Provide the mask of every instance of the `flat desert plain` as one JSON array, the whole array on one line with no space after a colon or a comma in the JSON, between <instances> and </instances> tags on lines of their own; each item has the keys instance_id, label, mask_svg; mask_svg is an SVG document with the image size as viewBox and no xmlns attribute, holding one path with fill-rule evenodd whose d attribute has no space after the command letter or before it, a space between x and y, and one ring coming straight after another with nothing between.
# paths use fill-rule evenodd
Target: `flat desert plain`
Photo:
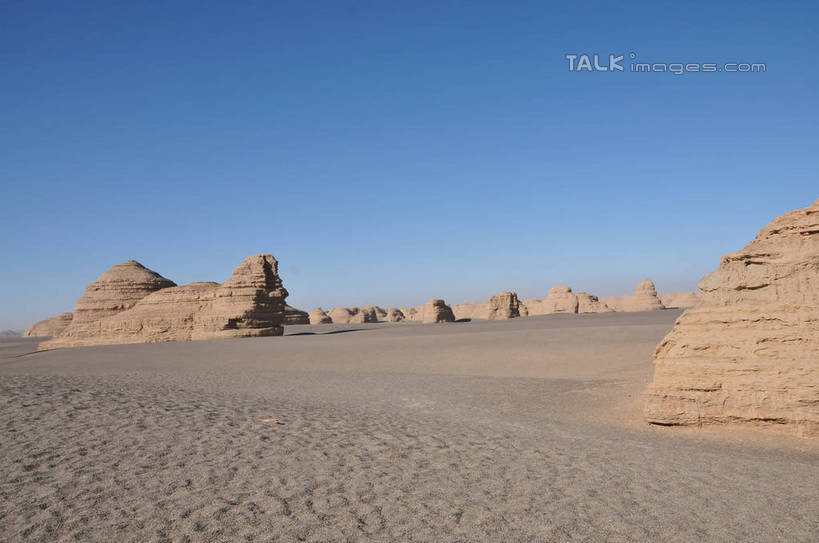
<instances>
[{"instance_id":1,"label":"flat desert plain","mask_svg":"<svg viewBox=\"0 0 819 543\"><path fill-rule=\"evenodd\" d=\"M423 325L415 323L288 326L284 337L94 347L35 352L36 340L13 340L0 345L0 541L358 541L491 542L512 541L815 542L819 540L819 451L815 441L772 432L652 427L642 421L640 393L652 375L652 352L681 312L668 310L639 313L540 316L503 321Z\"/></svg>"}]
</instances>

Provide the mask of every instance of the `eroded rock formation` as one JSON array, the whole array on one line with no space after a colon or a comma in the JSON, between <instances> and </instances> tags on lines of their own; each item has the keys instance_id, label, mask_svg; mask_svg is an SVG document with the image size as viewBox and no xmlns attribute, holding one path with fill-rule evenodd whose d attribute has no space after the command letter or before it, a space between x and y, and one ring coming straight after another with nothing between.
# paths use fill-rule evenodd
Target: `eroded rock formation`
<instances>
[{"instance_id":1,"label":"eroded rock formation","mask_svg":"<svg viewBox=\"0 0 819 543\"><path fill-rule=\"evenodd\" d=\"M310 324L310 320L309 315L307 312L297 309L288 305L285 305L285 314L283 324L288 325L306 324Z\"/></svg>"},{"instance_id":2,"label":"eroded rock formation","mask_svg":"<svg viewBox=\"0 0 819 543\"><path fill-rule=\"evenodd\" d=\"M503 291L489 298L487 316L488 320L502 320L520 317L520 303L516 293Z\"/></svg>"},{"instance_id":3,"label":"eroded rock formation","mask_svg":"<svg viewBox=\"0 0 819 543\"><path fill-rule=\"evenodd\" d=\"M471 303L456 304L451 307L456 320L469 319L488 319L489 311L489 304L485 302L475 302Z\"/></svg>"},{"instance_id":4,"label":"eroded rock formation","mask_svg":"<svg viewBox=\"0 0 819 543\"><path fill-rule=\"evenodd\" d=\"M741 251L722 257L719 268L701 281L702 301L683 314L655 351L655 377L645 393L644 413L649 422L670 425L739 424L781 428L806 436L819 436L819 205L819 200L810 207L786 214L762 229L753 241Z\"/></svg>"},{"instance_id":5,"label":"eroded rock formation","mask_svg":"<svg viewBox=\"0 0 819 543\"><path fill-rule=\"evenodd\" d=\"M423 323L435 323L454 322L455 318L451 308L441 299L432 299L423 306Z\"/></svg>"},{"instance_id":6,"label":"eroded rock formation","mask_svg":"<svg viewBox=\"0 0 819 543\"><path fill-rule=\"evenodd\" d=\"M528 299L523 302L527 309L529 315L540 315L558 313L577 313L579 304L577 296L572 291L571 287L561 286L555 286L549 290L546 298L540 299Z\"/></svg>"},{"instance_id":7,"label":"eroded rock formation","mask_svg":"<svg viewBox=\"0 0 819 543\"><path fill-rule=\"evenodd\" d=\"M680 292L660 296L660 299L663 305L667 308L686 308L693 307L698 304L701 298L701 294L698 292Z\"/></svg>"},{"instance_id":8,"label":"eroded rock formation","mask_svg":"<svg viewBox=\"0 0 819 543\"><path fill-rule=\"evenodd\" d=\"M666 309L657 295L654 283L649 279L645 279L637 286L633 295L622 297L610 297L602 298L599 300L615 311L622 312L634 312Z\"/></svg>"},{"instance_id":9,"label":"eroded rock formation","mask_svg":"<svg viewBox=\"0 0 819 543\"><path fill-rule=\"evenodd\" d=\"M52 337L58 335L72 322L73 314L69 312L56 316L42 320L30 326L24 333L24 337Z\"/></svg>"},{"instance_id":10,"label":"eroded rock formation","mask_svg":"<svg viewBox=\"0 0 819 543\"><path fill-rule=\"evenodd\" d=\"M269 255L255 255L244 260L225 283L200 282L178 286L134 261L115 266L86 289L86 293L77 303L72 323L51 340L41 343L38 349L45 349L91 345L193 340L216 338L281 335L287 294L278 275L276 259ZM170 285L160 288L153 288L159 285Z\"/></svg>"},{"instance_id":11,"label":"eroded rock formation","mask_svg":"<svg viewBox=\"0 0 819 543\"><path fill-rule=\"evenodd\" d=\"M332 323L332 318L320 307L319 307L309 313L309 320L310 324L327 324Z\"/></svg>"},{"instance_id":12,"label":"eroded rock formation","mask_svg":"<svg viewBox=\"0 0 819 543\"><path fill-rule=\"evenodd\" d=\"M406 319L402 311L396 308L387 309L383 318L384 322L400 322Z\"/></svg>"}]
</instances>

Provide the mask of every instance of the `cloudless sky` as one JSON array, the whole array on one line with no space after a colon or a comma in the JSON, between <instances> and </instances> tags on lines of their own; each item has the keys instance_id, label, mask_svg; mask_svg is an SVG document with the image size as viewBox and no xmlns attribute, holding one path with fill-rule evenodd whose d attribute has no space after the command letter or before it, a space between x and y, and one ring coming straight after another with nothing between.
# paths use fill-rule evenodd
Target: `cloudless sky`
<instances>
[{"instance_id":1,"label":"cloudless sky","mask_svg":"<svg viewBox=\"0 0 819 543\"><path fill-rule=\"evenodd\" d=\"M200 280L224 281L244 257L262 252L275 254L293 306L415 305L437 296L453 303L486 299L501 289L541 298L557 283L603 295L627 295L645 276L654 279L661 293L694 289L699 279L718 265L720 255L742 248L770 219L819 199L819 77L813 56L819 45L819 5L812 2L427 2L47 2L2 0L0 10L0 327L21 329L38 319L71 309L85 287L112 265L133 258L180 284ZM566 53L629 54L648 62L765 62L766 73L570 73Z\"/></svg>"}]
</instances>

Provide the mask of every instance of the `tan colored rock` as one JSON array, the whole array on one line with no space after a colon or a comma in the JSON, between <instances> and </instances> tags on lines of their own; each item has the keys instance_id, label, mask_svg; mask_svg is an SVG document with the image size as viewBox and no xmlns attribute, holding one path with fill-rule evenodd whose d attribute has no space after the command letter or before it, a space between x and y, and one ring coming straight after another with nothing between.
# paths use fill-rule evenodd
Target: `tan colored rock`
<instances>
[{"instance_id":1,"label":"tan colored rock","mask_svg":"<svg viewBox=\"0 0 819 543\"><path fill-rule=\"evenodd\" d=\"M286 325L310 324L309 314L306 312L295 308L285 304L285 314L283 324Z\"/></svg>"},{"instance_id":2,"label":"tan colored rock","mask_svg":"<svg viewBox=\"0 0 819 543\"><path fill-rule=\"evenodd\" d=\"M423 322L423 310L424 306L422 304L421 306L411 307L403 307L399 309L405 317L404 321L417 322Z\"/></svg>"},{"instance_id":3,"label":"tan colored rock","mask_svg":"<svg viewBox=\"0 0 819 543\"><path fill-rule=\"evenodd\" d=\"M456 320L461 320L488 319L489 313L489 304L485 302L475 302L469 303L456 304L451 307Z\"/></svg>"},{"instance_id":4,"label":"tan colored rock","mask_svg":"<svg viewBox=\"0 0 819 543\"><path fill-rule=\"evenodd\" d=\"M438 299L433 299L424 304L423 319L423 323L435 323L454 322L455 318L451 308L446 304L444 300Z\"/></svg>"},{"instance_id":5,"label":"tan colored rock","mask_svg":"<svg viewBox=\"0 0 819 543\"><path fill-rule=\"evenodd\" d=\"M386 317L386 311L378 306L365 306L360 309L360 313L363 315L362 322L376 322L383 321L384 317Z\"/></svg>"},{"instance_id":6,"label":"tan colored rock","mask_svg":"<svg viewBox=\"0 0 819 543\"><path fill-rule=\"evenodd\" d=\"M164 288L176 286L174 282L143 266L134 260L130 260L124 263L113 266L87 287L84 294L76 303L72 323L72 327L88 322L93 322L131 308L140 300L149 294Z\"/></svg>"},{"instance_id":7,"label":"tan colored rock","mask_svg":"<svg viewBox=\"0 0 819 543\"><path fill-rule=\"evenodd\" d=\"M328 313L333 323L342 323L340 324L350 323L352 319L357 312L357 307L355 312L349 308L337 307L331 309Z\"/></svg>"},{"instance_id":8,"label":"tan colored rock","mask_svg":"<svg viewBox=\"0 0 819 543\"><path fill-rule=\"evenodd\" d=\"M647 420L653 423L675 425L734 424L784 429L803 436L819 436L819 204L817 200L811 207L786 214L762 229L753 241L741 251L722 257L719 268L701 281L702 301L683 314L655 351L655 378L646 391L644 409Z\"/></svg>"},{"instance_id":9,"label":"tan colored rock","mask_svg":"<svg viewBox=\"0 0 819 543\"><path fill-rule=\"evenodd\" d=\"M599 300L597 296L584 292L577 292L576 294L578 301L578 313L599 313L612 312L613 310Z\"/></svg>"},{"instance_id":10,"label":"tan colored rock","mask_svg":"<svg viewBox=\"0 0 819 543\"><path fill-rule=\"evenodd\" d=\"M69 312L53 317L42 320L30 326L24 333L24 337L52 337L58 335L72 322L73 314Z\"/></svg>"},{"instance_id":11,"label":"tan colored rock","mask_svg":"<svg viewBox=\"0 0 819 543\"><path fill-rule=\"evenodd\" d=\"M520 303L516 293L503 291L489 298L487 319L492 320L502 320L520 317Z\"/></svg>"},{"instance_id":12,"label":"tan colored rock","mask_svg":"<svg viewBox=\"0 0 819 543\"><path fill-rule=\"evenodd\" d=\"M406 319L402 311L396 308L390 308L386 310L385 315L383 319L386 322L400 322Z\"/></svg>"},{"instance_id":13,"label":"tan colored rock","mask_svg":"<svg viewBox=\"0 0 819 543\"><path fill-rule=\"evenodd\" d=\"M107 295L94 298L106 300L95 308L100 318L88 320L95 313L85 310L83 321L77 321L76 314L71 324L57 336L39 345L38 349L45 349L91 345L195 340L216 338L281 335L287 293L278 277L276 260L271 255L256 255L246 259L234 271L230 279L223 284L204 282L162 288L144 296L127 309L110 313L116 307L130 304L137 290L123 280L118 280L117 289L87 289L86 294L77 304L78 308L87 302L88 294L103 291ZM114 274L107 273L100 277L112 285L111 277L130 276L143 285L146 277L161 277L131 260L124 265L114 266ZM121 291L128 304L118 303L113 294ZM135 274L122 274L123 266L128 270L138 270Z\"/></svg>"},{"instance_id":14,"label":"tan colored rock","mask_svg":"<svg viewBox=\"0 0 819 543\"><path fill-rule=\"evenodd\" d=\"M701 294L698 292L680 292L660 296L660 299L663 305L667 308L688 308L696 306L701 299Z\"/></svg>"},{"instance_id":15,"label":"tan colored rock","mask_svg":"<svg viewBox=\"0 0 819 543\"><path fill-rule=\"evenodd\" d=\"M309 320L310 324L327 324L332 323L332 319L323 309L319 307L309 313Z\"/></svg>"},{"instance_id":16,"label":"tan colored rock","mask_svg":"<svg viewBox=\"0 0 819 543\"><path fill-rule=\"evenodd\" d=\"M602 298L599 300L615 311L622 312L634 312L656 310L661 310L665 308L658 296L653 282L649 279L645 279L636 287L635 292L632 296L618 297L610 297Z\"/></svg>"},{"instance_id":17,"label":"tan colored rock","mask_svg":"<svg viewBox=\"0 0 819 543\"><path fill-rule=\"evenodd\" d=\"M577 313L579 304L577 296L573 293L571 287L561 286L555 286L550 289L546 298L540 299L528 299L523 302L526 307L529 315L540 315L558 313Z\"/></svg>"}]
</instances>

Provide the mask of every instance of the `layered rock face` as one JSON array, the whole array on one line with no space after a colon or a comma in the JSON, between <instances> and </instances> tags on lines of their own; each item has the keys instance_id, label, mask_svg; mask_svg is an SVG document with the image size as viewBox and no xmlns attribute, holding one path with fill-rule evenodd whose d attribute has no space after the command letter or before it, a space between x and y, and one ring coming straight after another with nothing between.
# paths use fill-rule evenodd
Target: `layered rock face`
<instances>
[{"instance_id":1,"label":"layered rock face","mask_svg":"<svg viewBox=\"0 0 819 543\"><path fill-rule=\"evenodd\" d=\"M600 301L604 303L615 311L622 312L632 312L656 310L661 310L666 308L658 297L654 283L649 279L644 279L636 288L633 296L600 298Z\"/></svg>"},{"instance_id":2,"label":"layered rock face","mask_svg":"<svg viewBox=\"0 0 819 543\"><path fill-rule=\"evenodd\" d=\"M810 207L783 215L760 231L753 242L740 251L723 257L719 268L701 281L702 301L684 313L656 350L654 379L646 391L644 409L647 420L653 423L674 425L739 424L786 429L803 436L819 436L819 204L819 200Z\"/></svg>"},{"instance_id":3,"label":"layered rock face","mask_svg":"<svg viewBox=\"0 0 819 543\"><path fill-rule=\"evenodd\" d=\"M310 324L325 324L332 323L332 318L320 307L309 313L309 320Z\"/></svg>"},{"instance_id":4,"label":"layered rock face","mask_svg":"<svg viewBox=\"0 0 819 543\"><path fill-rule=\"evenodd\" d=\"M503 291L489 298L487 319L492 320L502 320L520 317L520 303L516 293Z\"/></svg>"},{"instance_id":5,"label":"layered rock face","mask_svg":"<svg viewBox=\"0 0 819 543\"><path fill-rule=\"evenodd\" d=\"M696 306L701 299L701 294L698 292L682 292L678 293L674 293L660 296L661 303L667 308L687 308Z\"/></svg>"},{"instance_id":6,"label":"layered rock face","mask_svg":"<svg viewBox=\"0 0 819 543\"><path fill-rule=\"evenodd\" d=\"M446 304L444 300L438 299L432 299L423 306L423 323L435 323L454 322L455 318L451 308Z\"/></svg>"},{"instance_id":7,"label":"layered rock face","mask_svg":"<svg viewBox=\"0 0 819 543\"><path fill-rule=\"evenodd\" d=\"M116 289L87 288L85 296L78 301L74 319L68 327L55 337L39 345L38 349L47 349L91 345L195 340L216 338L281 335L287 293L278 276L276 259L269 255L255 255L245 260L235 269L231 278L224 283L201 282L180 286L168 286L148 293L136 302L131 303L138 289L145 291L145 278L153 278L154 284L173 283L133 261L114 267L100 277L110 286L112 276L118 277ZM105 297L92 298L105 300L94 312L87 310L83 314L83 321L77 318L79 308L88 306L86 299L89 293L106 292ZM126 302L118 302L111 293L122 292ZM131 286L122 278L127 275L133 278L137 286ZM136 273L123 274L123 267ZM124 307L121 311L112 312L114 307ZM103 316L89 320L94 314Z\"/></svg>"},{"instance_id":8,"label":"layered rock face","mask_svg":"<svg viewBox=\"0 0 819 543\"><path fill-rule=\"evenodd\" d=\"M457 320L468 319L489 319L489 304L485 302L475 302L473 303L465 303L453 305L452 310L454 315Z\"/></svg>"},{"instance_id":9,"label":"layered rock face","mask_svg":"<svg viewBox=\"0 0 819 543\"><path fill-rule=\"evenodd\" d=\"M53 337L60 333L72 322L73 314L69 312L53 317L45 319L34 324L27 328L23 337Z\"/></svg>"},{"instance_id":10,"label":"layered rock face","mask_svg":"<svg viewBox=\"0 0 819 543\"><path fill-rule=\"evenodd\" d=\"M529 315L540 315L558 313L577 313L579 304L577 296L573 293L571 287L561 286L555 286L549 290L546 298L540 299L526 299L523 304L527 307Z\"/></svg>"},{"instance_id":11,"label":"layered rock face","mask_svg":"<svg viewBox=\"0 0 819 543\"><path fill-rule=\"evenodd\" d=\"M597 296L584 292L578 292L576 294L578 301L578 306L577 313L599 313L612 312L613 310L599 300Z\"/></svg>"},{"instance_id":12,"label":"layered rock face","mask_svg":"<svg viewBox=\"0 0 819 543\"><path fill-rule=\"evenodd\" d=\"M335 307L331 309L328 313L333 323L350 323L356 313L356 312L348 308Z\"/></svg>"},{"instance_id":13,"label":"layered rock face","mask_svg":"<svg viewBox=\"0 0 819 543\"><path fill-rule=\"evenodd\" d=\"M297 309L288 305L285 305L285 314L283 324L287 325L306 324L310 324L310 320L309 315L307 312Z\"/></svg>"},{"instance_id":14,"label":"layered rock face","mask_svg":"<svg viewBox=\"0 0 819 543\"><path fill-rule=\"evenodd\" d=\"M412 322L422 322L423 318L423 310L424 306L408 307L404 307L400 308L401 313L405 316L404 320Z\"/></svg>"},{"instance_id":15,"label":"layered rock face","mask_svg":"<svg viewBox=\"0 0 819 543\"><path fill-rule=\"evenodd\" d=\"M402 311L396 308L387 309L383 318L384 322L400 322L406 319Z\"/></svg>"},{"instance_id":16,"label":"layered rock face","mask_svg":"<svg viewBox=\"0 0 819 543\"><path fill-rule=\"evenodd\" d=\"M146 268L134 260L130 260L124 263L113 266L87 287L84 294L76 303L72 321L72 325L93 322L131 308L139 301L149 294L164 288L177 286L174 282L167 279L155 272Z\"/></svg>"}]
</instances>

